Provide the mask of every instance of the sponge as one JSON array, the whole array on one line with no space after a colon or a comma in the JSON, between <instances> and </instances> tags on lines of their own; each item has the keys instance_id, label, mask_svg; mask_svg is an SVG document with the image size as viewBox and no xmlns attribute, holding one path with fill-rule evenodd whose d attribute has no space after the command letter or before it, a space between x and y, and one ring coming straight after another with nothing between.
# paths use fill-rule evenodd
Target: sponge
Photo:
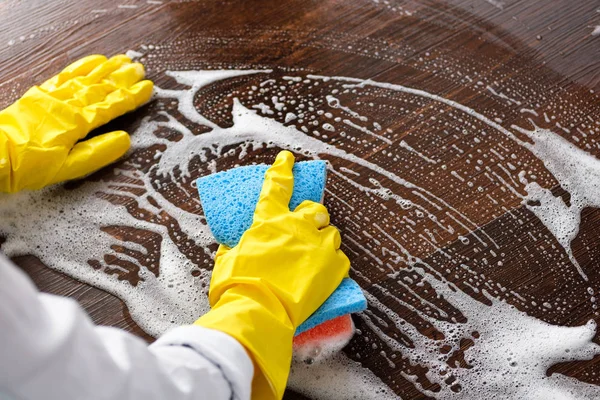
<instances>
[{"instance_id":1,"label":"sponge","mask_svg":"<svg viewBox=\"0 0 600 400\"><path fill-rule=\"evenodd\" d=\"M251 226L254 212L260 193L268 165L252 165L232 169L199 178L196 182L207 223L217 242L233 248L239 241L243 233ZM358 284L349 278L345 278L335 292L295 331L297 335L324 322L343 315L366 310L367 302ZM322 202L324 194L326 175L326 162L320 161L297 162L293 167L294 181L293 194L290 203L290 209L295 209L303 200L310 200L316 202Z\"/></svg>"},{"instance_id":2,"label":"sponge","mask_svg":"<svg viewBox=\"0 0 600 400\"><path fill-rule=\"evenodd\" d=\"M293 354L295 359L303 362L309 364L317 362L321 359L339 351L347 345L355 332L355 327L350 315L348 314L329 320L313 328L295 336L293 343Z\"/></svg>"},{"instance_id":3,"label":"sponge","mask_svg":"<svg viewBox=\"0 0 600 400\"><path fill-rule=\"evenodd\" d=\"M209 227L218 243L233 247L239 242L243 233L251 226L254 212L260 193L268 165L252 165L232 169L199 178L196 182L202 205ZM326 165L324 161L297 162L293 167L294 181L294 186L289 209L294 210L303 200L310 200L316 202L322 202L324 192L326 175Z\"/></svg>"},{"instance_id":4,"label":"sponge","mask_svg":"<svg viewBox=\"0 0 600 400\"><path fill-rule=\"evenodd\" d=\"M320 307L320 308L298 327L295 334L298 335L320 324L345 314L349 314L362 311L367 308L367 302L358 284L353 280L349 278L344 278L338 287Z\"/></svg>"}]
</instances>

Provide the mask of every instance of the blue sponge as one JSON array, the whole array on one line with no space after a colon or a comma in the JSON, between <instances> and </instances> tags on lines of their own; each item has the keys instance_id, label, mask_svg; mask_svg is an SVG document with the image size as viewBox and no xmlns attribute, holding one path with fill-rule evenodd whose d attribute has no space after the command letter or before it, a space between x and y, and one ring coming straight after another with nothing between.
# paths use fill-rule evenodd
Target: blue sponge
<instances>
[{"instance_id":1,"label":"blue sponge","mask_svg":"<svg viewBox=\"0 0 600 400\"><path fill-rule=\"evenodd\" d=\"M327 321L343 315L362 311L367 308L367 301L363 294L361 289L355 281L349 278L345 278L325 302L304 322L296 330L295 335L297 335Z\"/></svg>"},{"instance_id":2,"label":"blue sponge","mask_svg":"<svg viewBox=\"0 0 600 400\"><path fill-rule=\"evenodd\" d=\"M260 193L268 165L251 165L220 172L199 178L196 182L207 222L217 242L233 247L238 243L243 233L251 226L254 212ZM289 209L295 209L303 200L310 200L316 202L321 202L323 197L326 177L326 165L324 161L297 162L293 167L294 181L294 187Z\"/></svg>"},{"instance_id":3,"label":"blue sponge","mask_svg":"<svg viewBox=\"0 0 600 400\"><path fill-rule=\"evenodd\" d=\"M211 231L219 243L232 247L238 243L243 233L251 226L254 212L260 193L268 165L251 165L232 169L199 178L196 182L202 205L207 222ZM345 278L335 292L295 331L297 335L326 321L343 315L361 311L367 308L367 302L358 284L349 278ZM326 165L324 161L309 161L296 163L293 170L294 178L294 186L293 193L290 203L290 209L294 209L304 200L319 202L323 199L326 175Z\"/></svg>"}]
</instances>

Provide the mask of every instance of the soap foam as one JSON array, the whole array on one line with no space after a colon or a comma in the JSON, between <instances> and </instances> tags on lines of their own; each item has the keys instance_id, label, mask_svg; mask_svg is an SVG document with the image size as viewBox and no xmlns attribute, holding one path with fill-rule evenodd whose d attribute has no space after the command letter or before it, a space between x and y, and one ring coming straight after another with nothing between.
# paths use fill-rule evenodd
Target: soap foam
<instances>
[{"instance_id":1,"label":"soap foam","mask_svg":"<svg viewBox=\"0 0 600 400\"><path fill-rule=\"evenodd\" d=\"M381 380L368 369L361 367L360 363L351 360L342 353L336 353L331 356L311 365L301 362L293 362L288 385L297 391L312 399L349 399L376 400L401 399L382 383Z\"/></svg>"},{"instance_id":2,"label":"soap foam","mask_svg":"<svg viewBox=\"0 0 600 400\"><path fill-rule=\"evenodd\" d=\"M240 78L255 74L269 74L271 70L171 71L170 76L188 88L181 90L156 89L157 98L177 101L179 112L192 123L206 125L211 131L197 135L165 110L162 121L146 119L132 136L134 156L114 171L122 177L118 183L109 181L87 182L71 190L56 186L42 191L0 196L1 233L8 238L2 249L9 255L34 254L50 267L114 294L125 301L135 321L150 334L159 335L170 327L190 322L208 310L206 290L210 277L209 271L191 262L184 248L190 241L209 258L214 242L201 216L174 206L155 181L156 177L172 177L179 190L186 191L176 178L192 177L191 160L197 156L213 172L212 156L222 156L226 147L234 145L244 149L278 147L302 153L316 159L322 155L345 160L373 176L370 187L358 185L341 169L330 168L337 178L369 195L391 200L433 221L464 240L477 225L441 198L375 163L257 113L237 99L233 101L232 126L225 129L198 113L192 101L201 88L218 80ZM579 327L561 327L542 322L481 291L492 305L486 305L465 294L453 284L439 277L431 266L409 252L399 240L392 238L395 248L387 249L463 314L467 322L440 321L417 309L411 309L444 333L445 339L441 342L426 337L372 294L368 294L371 309L359 317L388 347L414 362L429 366L428 379L440 383L441 391L434 393L420 387L415 376L402 374L426 395L442 398L598 398L600 391L597 387L560 375L545 376L547 368L556 362L587 359L600 353L599 346L591 342L597 328L593 322ZM527 183L527 199L538 199L542 205L532 208L565 248L577 233L582 206L593 204L600 197L589 175L597 176L597 160L588 155L578 171L564 171L565 160L583 155L580 150L541 130L523 132L533 139L533 144L524 142L496 122L465 106L431 93L398 85L338 77L308 77L312 79L344 81L352 89L373 86L439 102L475 118L534 153L574 198L570 207L550 198L546 189ZM311 365L294 364L289 386L313 398L398 398L377 376L343 354L339 353ZM455 350L460 338L470 337L476 344L465 351L465 359L473 368L449 368L436 349L445 342ZM128 226L157 235L161 240L147 247L118 237L103 229L112 226ZM408 347L384 331L373 310L393 321L397 329L412 339L413 347ZM150 170L139 171L143 149L162 147L148 157L158 160ZM394 193L391 184L411 190L423 203L417 204ZM152 251L160 253L160 276L156 276L156 267L141 261ZM175 142L153 134L163 127L181 134L181 139ZM139 269L132 272L110 263L104 255L113 256ZM458 394L442 383L449 372L462 387ZM478 241L486 248L499 247L484 231L479 231ZM347 236L365 255L377 259L365 243ZM451 223L436 220L433 210L446 210ZM120 277L119 273L139 275L137 286ZM568 224L553 227L551 215L560 215ZM378 267L394 276L398 271L380 261ZM400 293L387 292L382 295L398 303ZM347 107L349 115L364 123L362 115ZM97 270L88 264L88 260L97 260ZM115 198L129 200L125 205L119 205ZM435 250L435 237L430 236L429 242ZM335 188L329 187L328 191L335 195Z\"/></svg>"},{"instance_id":3,"label":"soap foam","mask_svg":"<svg viewBox=\"0 0 600 400\"><path fill-rule=\"evenodd\" d=\"M329 320L315 327L296 336L293 343L294 357L297 360L308 364L312 364L330 356L340 351L347 345L354 334L355 330L350 314L347 314L342 316Z\"/></svg>"},{"instance_id":4,"label":"soap foam","mask_svg":"<svg viewBox=\"0 0 600 400\"><path fill-rule=\"evenodd\" d=\"M588 359L600 353L600 346L592 342L597 327L593 320L580 327L565 327L549 324L531 317L509 305L488 296L492 306L475 301L469 296L434 278L422 266L428 265L422 260L417 259L411 267L442 296L460 310L467 320L464 325L434 320L423 313L419 315L431 321L446 338L441 343L419 334L413 326L408 323L373 296L368 296L369 303L390 318L398 329L413 340L414 347L408 348L383 332L368 314L361 314L367 325L375 331L389 347L398 351L415 363L426 364L429 368L431 381L439 383L451 376L455 378L453 385L461 385L458 394L443 384L439 393L426 393L437 398L468 399L480 398L493 399L597 398L600 394L600 387L584 384L574 379L558 375L546 376L547 368L559 362ZM465 360L471 368L449 368L446 357L441 357L436 353L441 344L446 343L456 350L456 344L462 338L468 338L476 343L465 352ZM395 294L387 293L388 297L395 298Z\"/></svg>"},{"instance_id":5,"label":"soap foam","mask_svg":"<svg viewBox=\"0 0 600 400\"><path fill-rule=\"evenodd\" d=\"M523 145L538 157L566 191L570 193L570 205L566 204L560 197L556 197L547 189L542 188L534 183L528 183L521 173L521 181L526 184L527 195L524 199L527 206L553 234L563 247L582 276L587 280L587 276L574 257L571 247L571 243L578 234L582 210L586 207L600 207L600 161L587 152L577 147L552 131L536 127L532 130L527 130L513 125L512 127L531 138L534 142ZM539 201L541 205L531 205L534 201Z\"/></svg>"}]
</instances>

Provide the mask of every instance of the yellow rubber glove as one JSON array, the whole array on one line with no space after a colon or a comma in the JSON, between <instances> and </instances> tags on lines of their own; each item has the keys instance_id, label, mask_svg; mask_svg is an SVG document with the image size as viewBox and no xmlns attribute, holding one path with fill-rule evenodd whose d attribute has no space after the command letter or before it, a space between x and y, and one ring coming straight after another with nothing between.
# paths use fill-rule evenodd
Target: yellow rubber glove
<instances>
[{"instance_id":1,"label":"yellow rubber glove","mask_svg":"<svg viewBox=\"0 0 600 400\"><path fill-rule=\"evenodd\" d=\"M152 81L144 80L145 72L142 64L134 63L125 55L118 55L109 59L101 55L92 55L77 61L43 84L30 89L16 102L0 112L0 192L14 192L24 189L35 190L51 184L85 176L118 159L129 149L130 141L128 134L122 131L111 132L80 142L92 130L115 118L135 109L150 99L153 88Z\"/></svg>"},{"instance_id":2,"label":"yellow rubber glove","mask_svg":"<svg viewBox=\"0 0 600 400\"><path fill-rule=\"evenodd\" d=\"M329 224L329 214L322 204L306 201L299 205L293 213L288 209L293 189L293 171L294 157L289 151L280 152L275 162L268 170L254 215L253 224L243 235L238 245L230 249L221 245L216 255L208 298L213 309L197 320L196 324L225 332L243 344L253 359L255 366L252 394L253 399L281 399L287 383L292 355L292 342L295 329L315 311L337 287L349 271L350 261L340 249L341 239L338 230Z\"/></svg>"}]
</instances>

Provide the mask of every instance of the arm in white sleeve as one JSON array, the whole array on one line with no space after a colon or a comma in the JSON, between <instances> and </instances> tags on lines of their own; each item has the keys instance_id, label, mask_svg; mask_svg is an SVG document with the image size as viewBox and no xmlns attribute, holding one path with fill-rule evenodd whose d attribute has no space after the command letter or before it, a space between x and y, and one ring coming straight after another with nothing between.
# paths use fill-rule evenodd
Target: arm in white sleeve
<instances>
[{"instance_id":1,"label":"arm in white sleeve","mask_svg":"<svg viewBox=\"0 0 600 400\"><path fill-rule=\"evenodd\" d=\"M165 334L150 346L138 337L116 328L96 327L75 300L39 293L27 276L0 254L0 398L60 400L77 399L142 399L146 400L161 399L177 400L182 399L249 399L253 372L252 362L245 350L235 339L221 332L197 326L179 327Z\"/></svg>"}]
</instances>

